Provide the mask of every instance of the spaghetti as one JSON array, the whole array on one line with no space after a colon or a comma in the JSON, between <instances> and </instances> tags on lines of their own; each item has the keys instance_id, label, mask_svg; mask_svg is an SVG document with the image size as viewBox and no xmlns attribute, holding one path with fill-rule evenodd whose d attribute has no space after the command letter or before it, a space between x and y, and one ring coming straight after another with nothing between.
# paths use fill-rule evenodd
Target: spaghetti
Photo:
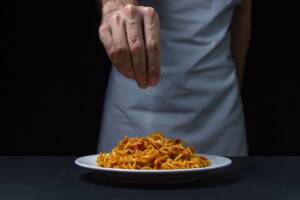
<instances>
[{"instance_id":1,"label":"spaghetti","mask_svg":"<svg viewBox=\"0 0 300 200\"><path fill-rule=\"evenodd\" d=\"M97 158L96 164L101 167L113 168L130 169L155 170L184 169L193 168L201 168L206 167L210 165L210 161L206 158L202 156L197 156L193 147L185 147L179 139L174 140L163 137L165 136L160 132L154 132L146 137L136 138L128 138L127 136L120 141L116 147L112 149L111 153L100 153Z\"/></svg>"}]
</instances>

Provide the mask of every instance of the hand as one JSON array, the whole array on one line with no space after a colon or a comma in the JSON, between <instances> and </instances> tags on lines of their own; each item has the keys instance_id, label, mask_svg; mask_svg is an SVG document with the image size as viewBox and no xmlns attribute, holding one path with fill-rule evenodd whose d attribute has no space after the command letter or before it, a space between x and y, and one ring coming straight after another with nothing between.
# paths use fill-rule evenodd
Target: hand
<instances>
[{"instance_id":1,"label":"hand","mask_svg":"<svg viewBox=\"0 0 300 200\"><path fill-rule=\"evenodd\" d=\"M99 30L100 38L112 62L121 74L130 79L136 80L139 87L144 89L150 86L154 86L158 84L160 77L160 41L159 18L153 7L145 7L132 4L123 4L116 6L115 5L113 10L110 3L108 9L104 3L103 6L103 13L102 22Z\"/></svg>"}]
</instances>

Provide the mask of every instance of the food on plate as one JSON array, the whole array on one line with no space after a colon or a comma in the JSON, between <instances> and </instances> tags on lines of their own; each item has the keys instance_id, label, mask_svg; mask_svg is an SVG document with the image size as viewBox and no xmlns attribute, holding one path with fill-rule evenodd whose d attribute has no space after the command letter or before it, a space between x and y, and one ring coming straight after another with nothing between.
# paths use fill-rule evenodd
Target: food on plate
<instances>
[{"instance_id":1,"label":"food on plate","mask_svg":"<svg viewBox=\"0 0 300 200\"><path fill-rule=\"evenodd\" d=\"M193 147L186 146L178 139L174 139L176 140L166 138L161 132L154 132L149 135L145 137L135 138L124 137L118 144L110 153L105 153L101 152L98 156L96 162L97 166L102 167L111 168L130 169L153 170L187 169L194 168L201 168L209 166L211 162L203 156L196 155Z\"/></svg>"}]
</instances>

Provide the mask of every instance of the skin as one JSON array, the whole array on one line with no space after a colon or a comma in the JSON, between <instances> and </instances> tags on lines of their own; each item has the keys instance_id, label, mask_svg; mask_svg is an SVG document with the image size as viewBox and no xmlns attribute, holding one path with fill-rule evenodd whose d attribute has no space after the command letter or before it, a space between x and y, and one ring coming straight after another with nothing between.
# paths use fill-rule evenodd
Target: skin
<instances>
[{"instance_id":1,"label":"skin","mask_svg":"<svg viewBox=\"0 0 300 200\"><path fill-rule=\"evenodd\" d=\"M102 22L99 29L100 38L106 50L109 57L119 72L127 78L135 80L140 88L145 89L150 86L154 86L158 84L160 77L160 27L158 15L152 7L138 6L136 1L130 0L102 0Z\"/></svg>"},{"instance_id":2,"label":"skin","mask_svg":"<svg viewBox=\"0 0 300 200\"><path fill-rule=\"evenodd\" d=\"M159 83L160 75L160 36L159 32L160 28L158 15L152 7L139 6L136 0L101 0L102 6L102 21L99 30L99 35L110 59L120 73L126 77L135 81L140 88L145 89L150 86L154 87ZM237 76L240 83L242 83L245 63L250 40L251 24L251 7L252 0L243 0L236 8L232 21L230 30L232 45L231 43L232 56L236 66Z\"/></svg>"}]
</instances>

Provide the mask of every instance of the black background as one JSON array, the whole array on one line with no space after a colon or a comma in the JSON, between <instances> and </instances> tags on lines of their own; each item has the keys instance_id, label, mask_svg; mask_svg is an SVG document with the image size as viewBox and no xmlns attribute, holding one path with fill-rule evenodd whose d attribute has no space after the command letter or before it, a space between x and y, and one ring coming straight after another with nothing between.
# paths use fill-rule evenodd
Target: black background
<instances>
[{"instance_id":1,"label":"black background","mask_svg":"<svg viewBox=\"0 0 300 200\"><path fill-rule=\"evenodd\" d=\"M57 154L70 155L79 155L95 153L103 103L110 68L110 64L99 41L97 31L100 20L96 0L52 1L0 1L1 17L0 48L1 46L0 99L1 126L0 131L0 154L11 155L28 155L32 154L47 155ZM300 109L299 80L297 70L299 66L299 34L297 30L299 15L296 10L296 3L275 1L254 1L252 40L245 75L245 79L242 91L248 134L250 155L300 155L299 135L300 131L298 114Z\"/></svg>"}]
</instances>

